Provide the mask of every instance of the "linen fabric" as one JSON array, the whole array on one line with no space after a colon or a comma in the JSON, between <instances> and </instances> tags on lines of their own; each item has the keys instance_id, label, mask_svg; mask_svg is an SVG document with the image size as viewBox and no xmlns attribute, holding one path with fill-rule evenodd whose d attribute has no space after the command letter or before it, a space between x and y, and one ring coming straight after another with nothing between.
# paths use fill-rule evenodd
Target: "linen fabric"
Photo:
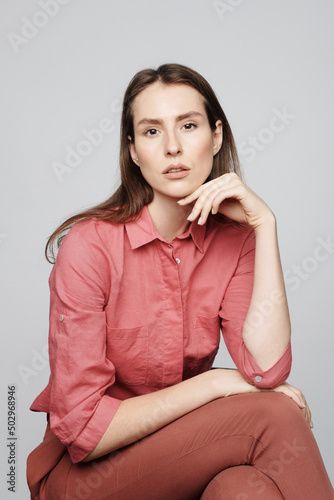
<instances>
[{"instance_id":1,"label":"linen fabric","mask_svg":"<svg viewBox=\"0 0 334 500\"><path fill-rule=\"evenodd\" d=\"M85 220L76 224L64 238L49 280L51 296L50 315L49 350L51 373L48 385L32 404L31 410L48 412L52 431L67 448L73 464L79 462L92 451L103 435L122 400L171 386L211 368L219 346L220 328L228 349L238 369L247 381L261 388L272 388L287 380L291 366L291 344L273 367L265 372L259 367L244 345L242 330L252 294L255 247L255 235L251 228L222 223L217 217L210 215L206 224L202 226L193 221L185 233L168 242L155 229L148 208L144 207L137 220L121 225L99 220Z\"/></svg>"}]
</instances>

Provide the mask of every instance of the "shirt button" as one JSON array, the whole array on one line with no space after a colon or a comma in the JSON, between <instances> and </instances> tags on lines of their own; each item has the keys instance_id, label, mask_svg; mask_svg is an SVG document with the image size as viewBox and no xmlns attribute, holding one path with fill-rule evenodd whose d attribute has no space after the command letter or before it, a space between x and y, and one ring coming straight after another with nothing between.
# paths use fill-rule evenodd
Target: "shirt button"
<instances>
[{"instance_id":1,"label":"shirt button","mask_svg":"<svg viewBox=\"0 0 334 500\"><path fill-rule=\"evenodd\" d=\"M259 375L258 374L255 378L255 381L259 383L260 382L262 381L262 377Z\"/></svg>"},{"instance_id":2,"label":"shirt button","mask_svg":"<svg viewBox=\"0 0 334 500\"><path fill-rule=\"evenodd\" d=\"M181 263L180 262L180 259L178 258L175 259L177 264Z\"/></svg>"},{"instance_id":3,"label":"shirt button","mask_svg":"<svg viewBox=\"0 0 334 500\"><path fill-rule=\"evenodd\" d=\"M64 320L64 316L62 314L59 316L59 320L62 321Z\"/></svg>"}]
</instances>

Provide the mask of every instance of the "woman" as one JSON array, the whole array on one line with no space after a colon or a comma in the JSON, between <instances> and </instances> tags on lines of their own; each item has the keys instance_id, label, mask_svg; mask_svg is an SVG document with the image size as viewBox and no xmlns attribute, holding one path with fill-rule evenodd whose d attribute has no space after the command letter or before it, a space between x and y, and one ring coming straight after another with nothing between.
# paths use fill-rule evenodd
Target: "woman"
<instances>
[{"instance_id":1,"label":"woman","mask_svg":"<svg viewBox=\"0 0 334 500\"><path fill-rule=\"evenodd\" d=\"M31 410L47 412L49 422L43 443L28 457L28 482L34 499L199 499L298 499L333 498L333 491L311 431L311 414L302 392L286 383L291 364L290 323L277 242L275 217L267 205L240 180L236 149L228 122L211 87L201 75L182 65L169 64L137 73L125 93L122 118L120 164L123 184L108 201L68 220L49 239L47 251L71 228L62 242L50 279L51 298L49 343L51 374L49 384L33 403ZM238 370L210 369L218 348L220 328Z\"/></svg>"}]
</instances>

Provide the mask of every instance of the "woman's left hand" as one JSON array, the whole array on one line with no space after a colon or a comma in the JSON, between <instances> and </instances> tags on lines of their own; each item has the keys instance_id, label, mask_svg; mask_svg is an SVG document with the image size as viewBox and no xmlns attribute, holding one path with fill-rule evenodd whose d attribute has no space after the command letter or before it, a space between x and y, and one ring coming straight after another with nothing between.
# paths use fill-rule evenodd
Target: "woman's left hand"
<instances>
[{"instance_id":1,"label":"woman's left hand","mask_svg":"<svg viewBox=\"0 0 334 500\"><path fill-rule=\"evenodd\" d=\"M313 428L314 426L312 421L311 412L304 395L301 390L291 385L285 382L274 389L264 390L266 389L260 389L263 391L267 391L280 392L286 395L296 402L296 403L301 409L303 413L310 428Z\"/></svg>"},{"instance_id":2,"label":"woman's left hand","mask_svg":"<svg viewBox=\"0 0 334 500\"><path fill-rule=\"evenodd\" d=\"M188 218L189 222L199 217L198 224L202 225L206 223L208 216L210 212L214 214L218 212L233 220L242 223L246 223L255 228L262 224L268 217L273 218L273 214L269 207L260 197L241 181L240 177L235 173L227 173L202 185L192 193L183 199L177 202L183 206L196 201Z\"/></svg>"}]
</instances>

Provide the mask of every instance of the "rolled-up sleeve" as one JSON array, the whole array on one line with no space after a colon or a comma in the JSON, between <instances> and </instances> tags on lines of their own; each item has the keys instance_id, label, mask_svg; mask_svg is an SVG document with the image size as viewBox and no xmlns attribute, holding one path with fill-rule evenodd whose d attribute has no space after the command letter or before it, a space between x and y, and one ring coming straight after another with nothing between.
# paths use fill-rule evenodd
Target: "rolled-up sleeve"
<instances>
[{"instance_id":1,"label":"rolled-up sleeve","mask_svg":"<svg viewBox=\"0 0 334 500\"><path fill-rule=\"evenodd\" d=\"M103 264L103 250L99 245L98 240L81 234L80 229L75 227L67 234L62 244L49 281L51 295L49 345L51 374L50 419L51 429L66 446L73 462L79 462L92 451L103 435L122 401L106 395L106 391L115 381L115 366L106 356L106 319L104 309L111 284L110 273Z\"/></svg>"},{"instance_id":2,"label":"rolled-up sleeve","mask_svg":"<svg viewBox=\"0 0 334 500\"><path fill-rule=\"evenodd\" d=\"M281 384L287 379L291 369L292 358L290 342L280 359L269 369L265 371L261 369L245 346L243 339L243 327L250 303L253 289L255 250L255 236L252 230L244 241L237 266L225 293L221 306L220 312L222 333L228 350L236 366L243 376L246 381L260 388L273 388Z\"/></svg>"}]
</instances>

